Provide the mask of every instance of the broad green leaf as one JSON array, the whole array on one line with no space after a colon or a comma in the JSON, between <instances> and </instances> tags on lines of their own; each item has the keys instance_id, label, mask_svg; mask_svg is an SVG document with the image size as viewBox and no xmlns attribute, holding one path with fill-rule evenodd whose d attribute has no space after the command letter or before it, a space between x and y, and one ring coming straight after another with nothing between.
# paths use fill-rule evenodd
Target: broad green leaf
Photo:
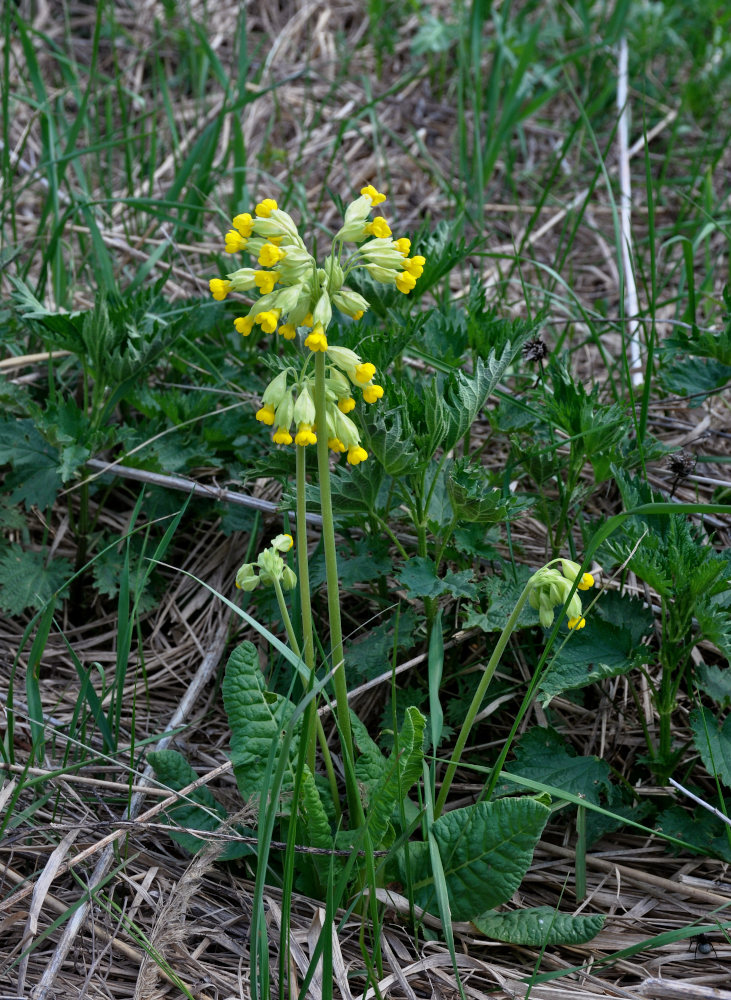
<instances>
[{"instance_id":1,"label":"broad green leaf","mask_svg":"<svg viewBox=\"0 0 731 1000\"><path fill-rule=\"evenodd\" d=\"M467 628L477 626L487 632L502 631L515 607L522 591L533 573L531 568L521 565L517 565L514 573L512 568L508 567L504 570L504 576L494 576L486 578L479 586L480 595L487 604L487 611L482 611L476 607L470 609L463 626ZM517 628L536 627L538 623L537 613L526 603L517 622Z\"/></svg>"},{"instance_id":2,"label":"broad green leaf","mask_svg":"<svg viewBox=\"0 0 731 1000\"><path fill-rule=\"evenodd\" d=\"M431 559L424 557L413 557L406 562L398 575L399 583L414 597L436 597L443 593L445 589L444 582L437 576L434 563Z\"/></svg>"},{"instance_id":3,"label":"broad green leaf","mask_svg":"<svg viewBox=\"0 0 731 1000\"><path fill-rule=\"evenodd\" d=\"M390 412L388 422L380 412L375 414L367 430L366 443L388 475L396 477L415 470L421 463L421 459L413 444L414 433L409 423L400 410Z\"/></svg>"},{"instance_id":4,"label":"broad green leaf","mask_svg":"<svg viewBox=\"0 0 731 1000\"><path fill-rule=\"evenodd\" d=\"M165 810L173 826L198 830L203 833L216 831L226 819L226 810L215 798L207 786L203 785L191 792L177 805ZM151 751L147 756L157 778L162 784L175 791L179 791L194 782L199 776L179 752L169 749L160 751ZM192 834L177 831L173 827L170 831L171 838L192 854L204 848L208 842L205 837L199 838ZM227 844L220 856L221 860L232 860L253 853L252 845L233 842Z\"/></svg>"},{"instance_id":5,"label":"broad green leaf","mask_svg":"<svg viewBox=\"0 0 731 1000\"><path fill-rule=\"evenodd\" d=\"M503 490L493 485L493 475L483 466L465 461L458 461L450 468L447 480L448 493L452 508L462 521L485 524L492 524L509 521L519 516L532 506L534 501L517 497L511 494L504 495Z\"/></svg>"},{"instance_id":6,"label":"broad green leaf","mask_svg":"<svg viewBox=\"0 0 731 1000\"><path fill-rule=\"evenodd\" d=\"M602 928L605 919L603 915L574 915L563 913L558 913L548 906L542 906L503 913L492 911L486 912L472 921L481 932L492 939L530 947L539 948L547 945L576 944L584 943L595 937Z\"/></svg>"},{"instance_id":7,"label":"broad green leaf","mask_svg":"<svg viewBox=\"0 0 731 1000\"><path fill-rule=\"evenodd\" d=\"M703 663L696 670L695 678L700 689L711 698L723 709L731 708L731 669L718 667L717 665Z\"/></svg>"},{"instance_id":8,"label":"broad green leaf","mask_svg":"<svg viewBox=\"0 0 731 1000\"><path fill-rule=\"evenodd\" d=\"M54 595L65 597L67 592L66 581L71 577L73 570L71 563L64 558L56 557L46 566L46 557L42 552L27 551L13 542L0 556L0 607L10 615L21 615L26 608L42 609Z\"/></svg>"},{"instance_id":9,"label":"broad green leaf","mask_svg":"<svg viewBox=\"0 0 731 1000\"><path fill-rule=\"evenodd\" d=\"M534 850L550 814L549 808L530 797L502 799L448 812L437 819L432 828L443 864L452 915L455 920L471 920L490 909L507 902L520 884L531 862ZM432 875L424 874L414 885L416 902L431 912L435 911L436 899ZM415 861L425 861L427 844L417 845Z\"/></svg>"},{"instance_id":10,"label":"broad green leaf","mask_svg":"<svg viewBox=\"0 0 731 1000\"><path fill-rule=\"evenodd\" d=\"M690 726L693 733L693 741L709 774L718 777L727 787L731 787L731 715L727 716L721 727L709 710L701 708L690 712Z\"/></svg>"},{"instance_id":11,"label":"broad green leaf","mask_svg":"<svg viewBox=\"0 0 731 1000\"><path fill-rule=\"evenodd\" d=\"M678 806L673 806L661 812L657 826L658 832L678 839L692 846L700 854L706 857L717 857L731 864L731 846L728 839L727 828L723 822L705 809L700 807L692 813Z\"/></svg>"},{"instance_id":12,"label":"broad green leaf","mask_svg":"<svg viewBox=\"0 0 731 1000\"><path fill-rule=\"evenodd\" d=\"M295 707L289 700L278 694L268 691L260 668L257 650L250 642L244 642L233 651L227 664L222 690L225 707L231 729L231 752L236 780L244 801L261 796L263 779L271 746L278 746ZM294 768L301 725L301 718L295 726L295 734L290 747L289 763L285 775L285 788L291 788L294 782ZM277 767L278 750L273 764Z\"/></svg>"},{"instance_id":13,"label":"broad green leaf","mask_svg":"<svg viewBox=\"0 0 731 1000\"><path fill-rule=\"evenodd\" d=\"M393 750L380 777L373 787L369 799L367 814L367 824L372 844L377 850L385 841L394 808L401 799L405 799L412 785L418 780L422 772L424 731L426 723L425 717L414 707L409 707L406 712L403 724L399 734L399 753Z\"/></svg>"},{"instance_id":14,"label":"broad green leaf","mask_svg":"<svg viewBox=\"0 0 731 1000\"><path fill-rule=\"evenodd\" d=\"M602 793L607 793L610 788L610 768L606 762L594 756L578 756L559 733L552 728L534 727L520 738L515 751L515 761L510 764L510 772L583 797L589 801L598 804Z\"/></svg>"},{"instance_id":15,"label":"broad green leaf","mask_svg":"<svg viewBox=\"0 0 731 1000\"><path fill-rule=\"evenodd\" d=\"M446 383L444 397L448 413L449 425L440 445L445 452L451 450L464 435L476 418L487 400L504 376L518 351L520 345L507 342L498 358L493 351L484 362L478 358L473 372L469 374L459 371Z\"/></svg>"},{"instance_id":16,"label":"broad green leaf","mask_svg":"<svg viewBox=\"0 0 731 1000\"><path fill-rule=\"evenodd\" d=\"M58 454L42 437L30 419L0 422L0 465L10 463L13 468L4 476L3 491L9 495L9 503L14 504L23 502L27 510L34 506L44 509L52 505L61 486L61 477L58 470Z\"/></svg>"},{"instance_id":17,"label":"broad green leaf","mask_svg":"<svg viewBox=\"0 0 731 1000\"><path fill-rule=\"evenodd\" d=\"M355 766L357 780L363 784L370 799L370 792L377 782L383 775L387 766L387 760L378 746L369 735L368 730L355 713L351 711L350 716L353 737L359 752L359 756Z\"/></svg>"},{"instance_id":18,"label":"broad green leaf","mask_svg":"<svg viewBox=\"0 0 731 1000\"><path fill-rule=\"evenodd\" d=\"M606 678L625 674L644 661L647 647L641 647L634 643L628 630L622 627L609 624L592 615L587 620L587 627L570 635L569 639L556 655L539 683L542 703L545 707L555 697L565 691L579 689Z\"/></svg>"}]
</instances>

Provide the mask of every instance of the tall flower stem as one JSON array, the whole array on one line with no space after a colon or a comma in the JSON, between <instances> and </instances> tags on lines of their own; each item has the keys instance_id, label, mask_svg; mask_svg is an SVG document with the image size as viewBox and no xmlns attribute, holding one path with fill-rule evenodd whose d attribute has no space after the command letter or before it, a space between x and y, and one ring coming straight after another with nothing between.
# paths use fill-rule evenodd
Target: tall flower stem
<instances>
[{"instance_id":1,"label":"tall flower stem","mask_svg":"<svg viewBox=\"0 0 731 1000\"><path fill-rule=\"evenodd\" d=\"M331 492L326 410L325 353L317 352L315 358L315 401L317 436L317 453L321 504L323 545L325 557L328 611L330 631L331 655L331 664L334 669L333 680L337 702L337 716L345 770L346 788L352 828L358 828L364 824L363 810L354 775L354 759L352 734L349 713L347 685L345 675L336 548Z\"/></svg>"},{"instance_id":2,"label":"tall flower stem","mask_svg":"<svg viewBox=\"0 0 731 1000\"><path fill-rule=\"evenodd\" d=\"M313 628L309 574L306 511L306 469L305 448L297 446L295 450L296 456L296 479L297 563L303 639L303 659L310 673L311 683L314 679L315 670ZM307 709L304 722L307 742L307 762L313 774L315 766L315 721L317 717L317 704L314 698Z\"/></svg>"},{"instance_id":3,"label":"tall flower stem","mask_svg":"<svg viewBox=\"0 0 731 1000\"><path fill-rule=\"evenodd\" d=\"M434 808L434 819L438 818L441 814L468 737L489 685L500 661L503 652L516 625L533 585L531 579L523 590L500 636L471 703L463 723Z\"/></svg>"}]
</instances>

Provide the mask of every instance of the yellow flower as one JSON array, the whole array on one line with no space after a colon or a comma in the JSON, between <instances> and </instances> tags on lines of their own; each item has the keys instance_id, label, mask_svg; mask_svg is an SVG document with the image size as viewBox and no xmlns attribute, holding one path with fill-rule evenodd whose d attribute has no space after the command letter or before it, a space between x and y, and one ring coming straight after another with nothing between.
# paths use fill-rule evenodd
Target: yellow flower
<instances>
[{"instance_id":1,"label":"yellow flower","mask_svg":"<svg viewBox=\"0 0 731 1000\"><path fill-rule=\"evenodd\" d=\"M229 230L225 236L225 252L232 254L244 250L247 244L247 239L243 237L235 230Z\"/></svg>"},{"instance_id":2,"label":"yellow flower","mask_svg":"<svg viewBox=\"0 0 731 1000\"><path fill-rule=\"evenodd\" d=\"M317 324L313 331L309 334L304 343L312 352L326 352L328 348L328 343L321 324Z\"/></svg>"},{"instance_id":3,"label":"yellow flower","mask_svg":"<svg viewBox=\"0 0 731 1000\"><path fill-rule=\"evenodd\" d=\"M381 216L377 216L369 223L364 228L364 232L373 236L384 239L391 236L392 232L385 218Z\"/></svg>"},{"instance_id":4,"label":"yellow flower","mask_svg":"<svg viewBox=\"0 0 731 1000\"><path fill-rule=\"evenodd\" d=\"M301 423L298 427L297 433L295 437L295 444L299 446L305 446L311 444L316 444L317 440L316 434L312 431L312 425L307 423Z\"/></svg>"},{"instance_id":5,"label":"yellow flower","mask_svg":"<svg viewBox=\"0 0 731 1000\"><path fill-rule=\"evenodd\" d=\"M231 282L227 280L213 278L209 282L209 287L214 300L221 301L225 299L231 287Z\"/></svg>"},{"instance_id":6,"label":"yellow flower","mask_svg":"<svg viewBox=\"0 0 731 1000\"><path fill-rule=\"evenodd\" d=\"M353 314L352 319L356 321L360 320L364 314L364 310L360 310Z\"/></svg>"},{"instance_id":7,"label":"yellow flower","mask_svg":"<svg viewBox=\"0 0 731 1000\"><path fill-rule=\"evenodd\" d=\"M255 212L258 218L269 218L272 211L277 209L277 202L273 199L268 198L256 205Z\"/></svg>"},{"instance_id":8,"label":"yellow flower","mask_svg":"<svg viewBox=\"0 0 731 1000\"><path fill-rule=\"evenodd\" d=\"M337 406L342 413L346 414L350 412L354 409L356 404L355 400L351 397L346 397L338 400Z\"/></svg>"},{"instance_id":9,"label":"yellow flower","mask_svg":"<svg viewBox=\"0 0 731 1000\"><path fill-rule=\"evenodd\" d=\"M404 262L404 266L406 270L410 274L416 279L422 275L425 262L425 257L416 254L413 258L407 258Z\"/></svg>"},{"instance_id":10,"label":"yellow flower","mask_svg":"<svg viewBox=\"0 0 731 1000\"><path fill-rule=\"evenodd\" d=\"M375 365L367 362L359 364L355 367L355 379L359 384L364 385L371 381L376 371Z\"/></svg>"},{"instance_id":11,"label":"yellow flower","mask_svg":"<svg viewBox=\"0 0 731 1000\"><path fill-rule=\"evenodd\" d=\"M354 445L349 448L347 458L347 462L352 465L357 465L368 458L368 453L359 445Z\"/></svg>"},{"instance_id":12,"label":"yellow flower","mask_svg":"<svg viewBox=\"0 0 731 1000\"><path fill-rule=\"evenodd\" d=\"M578 617L569 618L568 623L569 629L573 630L577 630L585 627L586 623L584 616Z\"/></svg>"},{"instance_id":13,"label":"yellow flower","mask_svg":"<svg viewBox=\"0 0 731 1000\"><path fill-rule=\"evenodd\" d=\"M293 439L287 428L279 426L273 435L272 439L274 443L288 445L292 443Z\"/></svg>"},{"instance_id":14,"label":"yellow flower","mask_svg":"<svg viewBox=\"0 0 731 1000\"><path fill-rule=\"evenodd\" d=\"M404 237L394 241L394 247L405 257L407 257L411 247L411 243L410 239Z\"/></svg>"},{"instance_id":15,"label":"yellow flower","mask_svg":"<svg viewBox=\"0 0 731 1000\"><path fill-rule=\"evenodd\" d=\"M406 271L401 274L396 276L395 281L396 286L401 293L408 294L415 286L416 280L412 274Z\"/></svg>"},{"instance_id":16,"label":"yellow flower","mask_svg":"<svg viewBox=\"0 0 731 1000\"><path fill-rule=\"evenodd\" d=\"M373 403L383 397L384 391L380 385L374 384L369 386L365 386L363 390L363 398L366 403Z\"/></svg>"},{"instance_id":17,"label":"yellow flower","mask_svg":"<svg viewBox=\"0 0 731 1000\"><path fill-rule=\"evenodd\" d=\"M254 276L256 285L262 294L267 294L271 293L280 276L279 272L275 271L269 272L257 271Z\"/></svg>"},{"instance_id":18,"label":"yellow flower","mask_svg":"<svg viewBox=\"0 0 731 1000\"><path fill-rule=\"evenodd\" d=\"M232 222L235 229L239 232L241 236L247 239L252 235L254 220L249 213L243 213L235 216Z\"/></svg>"},{"instance_id":19,"label":"yellow flower","mask_svg":"<svg viewBox=\"0 0 731 1000\"><path fill-rule=\"evenodd\" d=\"M578 590L586 590L591 589L595 585L595 581L593 576L589 573L584 573L578 585Z\"/></svg>"},{"instance_id":20,"label":"yellow flower","mask_svg":"<svg viewBox=\"0 0 731 1000\"><path fill-rule=\"evenodd\" d=\"M296 336L296 329L293 324L288 323L284 323L279 327L278 332L280 334L287 340L293 340Z\"/></svg>"},{"instance_id":21,"label":"yellow flower","mask_svg":"<svg viewBox=\"0 0 731 1000\"><path fill-rule=\"evenodd\" d=\"M278 323L279 313L277 310L269 310L258 313L255 317L255 322L261 326L264 332L270 334L275 332Z\"/></svg>"},{"instance_id":22,"label":"yellow flower","mask_svg":"<svg viewBox=\"0 0 731 1000\"><path fill-rule=\"evenodd\" d=\"M271 242L264 243L258 258L258 263L264 267L271 267L275 265L286 256L285 251L281 250Z\"/></svg>"},{"instance_id":23,"label":"yellow flower","mask_svg":"<svg viewBox=\"0 0 731 1000\"><path fill-rule=\"evenodd\" d=\"M371 185L367 185L361 189L360 194L370 200L372 207L375 207L386 200L386 195L380 193Z\"/></svg>"},{"instance_id":24,"label":"yellow flower","mask_svg":"<svg viewBox=\"0 0 731 1000\"><path fill-rule=\"evenodd\" d=\"M269 404L265 404L255 413L256 420L268 425L273 426L275 419L275 409Z\"/></svg>"},{"instance_id":25,"label":"yellow flower","mask_svg":"<svg viewBox=\"0 0 731 1000\"><path fill-rule=\"evenodd\" d=\"M249 336L253 328L254 322L253 317L248 316L246 317L237 317L234 321L235 330L244 336Z\"/></svg>"},{"instance_id":26,"label":"yellow flower","mask_svg":"<svg viewBox=\"0 0 731 1000\"><path fill-rule=\"evenodd\" d=\"M342 453L346 451L346 448L343 442L337 437L332 438L328 439L328 448L333 451L337 453Z\"/></svg>"}]
</instances>

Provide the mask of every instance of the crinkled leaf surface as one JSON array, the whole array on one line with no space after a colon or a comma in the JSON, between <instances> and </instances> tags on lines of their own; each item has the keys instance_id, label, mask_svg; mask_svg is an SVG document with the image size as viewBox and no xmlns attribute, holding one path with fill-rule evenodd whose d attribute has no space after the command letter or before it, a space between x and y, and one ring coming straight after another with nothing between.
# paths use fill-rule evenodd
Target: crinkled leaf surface
<instances>
[{"instance_id":1,"label":"crinkled leaf surface","mask_svg":"<svg viewBox=\"0 0 731 1000\"><path fill-rule=\"evenodd\" d=\"M55 594L65 597L66 591L65 583L72 576L73 568L69 561L60 557L54 559L46 566L46 557L42 552L27 551L13 542L0 557L0 608L11 615L20 615L27 608L42 609Z\"/></svg>"},{"instance_id":2,"label":"crinkled leaf surface","mask_svg":"<svg viewBox=\"0 0 731 1000\"><path fill-rule=\"evenodd\" d=\"M514 575L512 568L506 568L504 577L496 576L487 577L479 586L480 595L487 604L487 611L481 611L477 607L471 608L463 625L466 628L477 626L487 632L502 631L517 603L519 597L533 572L530 567L516 565ZM517 628L534 627L538 625L538 614L526 603L518 619Z\"/></svg>"},{"instance_id":3,"label":"crinkled leaf surface","mask_svg":"<svg viewBox=\"0 0 731 1000\"><path fill-rule=\"evenodd\" d=\"M295 706L286 698L268 691L260 668L257 650L250 642L244 642L233 651L228 661L222 690L225 707L231 729L231 752L237 784L245 801L262 793L262 784L271 747L276 746L274 764L276 769L283 732L287 727ZM289 765L285 771L284 788L292 787L294 780L294 763L296 759L298 738L301 725L301 718L295 726L295 732L289 748Z\"/></svg>"},{"instance_id":4,"label":"crinkled leaf surface","mask_svg":"<svg viewBox=\"0 0 731 1000\"><path fill-rule=\"evenodd\" d=\"M384 842L394 807L400 799L405 798L410 788L420 776L422 771L424 733L426 722L425 718L415 707L409 707L406 711L403 724L399 733L399 753L392 752L380 777L372 789L367 814L367 823L372 843L376 849Z\"/></svg>"},{"instance_id":5,"label":"crinkled leaf surface","mask_svg":"<svg viewBox=\"0 0 731 1000\"><path fill-rule=\"evenodd\" d=\"M449 811L434 822L433 831L442 860L452 915L455 920L471 920L487 910L506 902L519 886L531 862L534 850L550 814L546 806L529 797L520 797L480 803L475 806ZM415 881L415 896L417 904L432 912L436 912L436 895L432 875L424 874ZM425 844L419 844L412 857L425 871L428 855Z\"/></svg>"},{"instance_id":6,"label":"crinkled leaf surface","mask_svg":"<svg viewBox=\"0 0 731 1000\"><path fill-rule=\"evenodd\" d=\"M474 371L470 374L457 370L445 387L444 398L447 408L449 425L444 434L441 444L443 451L450 451L464 435L476 418L488 398L495 389L515 357L520 345L506 342L499 356L492 350L485 361L478 358Z\"/></svg>"},{"instance_id":7,"label":"crinkled leaf surface","mask_svg":"<svg viewBox=\"0 0 731 1000\"><path fill-rule=\"evenodd\" d=\"M696 680L701 690L716 702L723 709L731 708L731 671L727 668L721 668L714 664L704 664L699 665L696 671Z\"/></svg>"},{"instance_id":8,"label":"crinkled leaf surface","mask_svg":"<svg viewBox=\"0 0 731 1000\"><path fill-rule=\"evenodd\" d=\"M718 776L727 787L731 787L731 715L728 715L720 729L718 722L708 709L696 709L690 713L690 724L693 735L693 741L701 757L706 768L711 775Z\"/></svg>"},{"instance_id":9,"label":"crinkled leaf surface","mask_svg":"<svg viewBox=\"0 0 731 1000\"><path fill-rule=\"evenodd\" d=\"M510 764L508 769L511 773L581 796L594 803L599 803L601 792L608 793L610 789L610 768L606 762L594 756L578 756L566 743L562 736L552 728L535 727L521 737L515 752L515 761Z\"/></svg>"},{"instance_id":10,"label":"crinkled leaf surface","mask_svg":"<svg viewBox=\"0 0 731 1000\"><path fill-rule=\"evenodd\" d=\"M538 948L546 945L579 944L589 941L598 934L604 923L604 915L574 915L555 912L552 908L546 906L513 911L508 913L489 911L471 921L484 934L490 938L515 944Z\"/></svg>"},{"instance_id":11,"label":"crinkled leaf surface","mask_svg":"<svg viewBox=\"0 0 731 1000\"><path fill-rule=\"evenodd\" d=\"M34 505L44 509L52 504L61 485L61 477L58 470L59 459L56 450L49 445L37 430L30 418L0 423L0 464L11 463L12 468L4 478L3 491L9 494L9 502L13 504L23 502L28 510Z\"/></svg>"}]
</instances>

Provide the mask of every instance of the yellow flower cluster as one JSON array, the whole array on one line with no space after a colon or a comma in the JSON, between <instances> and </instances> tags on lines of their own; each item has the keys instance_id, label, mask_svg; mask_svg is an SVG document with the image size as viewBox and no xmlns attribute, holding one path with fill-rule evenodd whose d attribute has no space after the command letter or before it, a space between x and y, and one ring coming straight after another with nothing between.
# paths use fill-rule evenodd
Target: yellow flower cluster
<instances>
[{"instance_id":1,"label":"yellow flower cluster","mask_svg":"<svg viewBox=\"0 0 731 1000\"><path fill-rule=\"evenodd\" d=\"M407 295L423 272L425 257L409 255L412 245L408 238L393 239L387 220L381 215L368 220L372 210L387 199L371 185L367 185L345 211L343 226L335 235L331 252L320 267L306 247L291 216L279 208L275 200L267 197L254 208L254 215L242 213L233 217L231 230L225 236L225 252L236 253L245 250L257 259L260 268L242 267L226 276L209 280L211 294L221 302L231 293L258 290L259 296L247 314L234 318L235 330L248 337L256 325L266 334L277 332L286 340L295 340L299 328L303 330L304 346L313 354L325 354L327 363L327 423L328 445L336 454L346 452L349 464L357 464L369 457L359 442L358 428L347 415L357 405L350 392L353 385L361 390L364 402L371 405L383 397L384 389L373 381L377 369L351 350L330 345L327 335L334 308L354 320L359 320L370 307L367 300L344 283L354 268L364 268L374 280L394 286ZM303 446L317 442L311 379L303 377L291 381L284 371L266 388L256 419L274 428L273 442ZM356 250L344 257L344 243L356 243ZM296 427L294 438L290 432L293 422Z\"/></svg>"},{"instance_id":2,"label":"yellow flower cluster","mask_svg":"<svg viewBox=\"0 0 731 1000\"><path fill-rule=\"evenodd\" d=\"M580 566L574 561L562 558L554 561L561 563L563 574L549 564L535 573L532 578L533 585L529 597L529 602L534 609L538 610L541 624L544 628L549 628L553 625L554 608L564 604L580 571ZM568 626L572 631L586 627L580 595L575 591L568 605ZM583 573L576 590L587 590L594 586L595 581L591 574Z\"/></svg>"}]
</instances>

